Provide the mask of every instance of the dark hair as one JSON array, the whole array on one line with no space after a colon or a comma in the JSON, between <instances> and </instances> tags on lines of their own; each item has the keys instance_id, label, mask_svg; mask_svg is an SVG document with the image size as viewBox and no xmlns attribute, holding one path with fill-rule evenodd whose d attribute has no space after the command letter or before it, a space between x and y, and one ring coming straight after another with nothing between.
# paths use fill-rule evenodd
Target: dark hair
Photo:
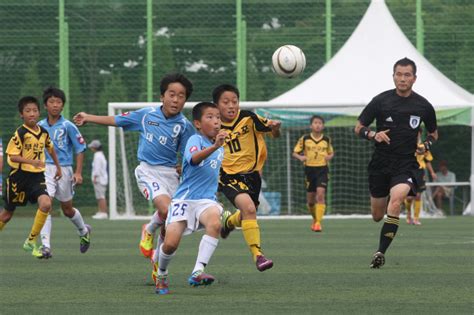
<instances>
[{"instance_id":1,"label":"dark hair","mask_svg":"<svg viewBox=\"0 0 474 315\"><path fill-rule=\"evenodd\" d=\"M24 113L23 112L24 107L29 104L32 103L36 105L38 109L38 111L40 111L40 107L39 104L38 99L32 96L25 96L21 98L18 103L18 109L20 113Z\"/></svg>"},{"instance_id":2,"label":"dark hair","mask_svg":"<svg viewBox=\"0 0 474 315\"><path fill-rule=\"evenodd\" d=\"M192 114L193 120L197 120L200 121L202 117L202 115L205 109L210 108L216 108L217 110L217 106L215 103L209 102L200 102L193 107Z\"/></svg>"},{"instance_id":3,"label":"dark hair","mask_svg":"<svg viewBox=\"0 0 474 315\"><path fill-rule=\"evenodd\" d=\"M240 99L240 94L238 88L235 87L235 86L228 84L223 84L218 86L213 90L212 94L213 102L217 104L220 98L223 93L228 91L233 92L236 94L238 99Z\"/></svg>"},{"instance_id":4,"label":"dark hair","mask_svg":"<svg viewBox=\"0 0 474 315\"><path fill-rule=\"evenodd\" d=\"M446 160L441 160L439 163L439 167L443 167L443 166L447 168L448 168L448 164Z\"/></svg>"},{"instance_id":5,"label":"dark hair","mask_svg":"<svg viewBox=\"0 0 474 315\"><path fill-rule=\"evenodd\" d=\"M193 85L190 80L183 75L184 74L176 73L172 73L174 74L169 74L163 77L160 83L160 92L163 96L168 88L169 84L174 83L180 83L185 87L186 91L186 100L190 97L193 91Z\"/></svg>"},{"instance_id":6,"label":"dark hair","mask_svg":"<svg viewBox=\"0 0 474 315\"><path fill-rule=\"evenodd\" d=\"M325 121L323 117L318 115L313 115L310 119L310 124L312 124L315 119L317 119L321 120L324 125Z\"/></svg>"},{"instance_id":7,"label":"dark hair","mask_svg":"<svg viewBox=\"0 0 474 315\"><path fill-rule=\"evenodd\" d=\"M60 89L50 86L43 91L43 104L46 105L48 99L52 97L56 97L61 99L63 103L63 106L66 102L66 97L64 91Z\"/></svg>"},{"instance_id":8,"label":"dark hair","mask_svg":"<svg viewBox=\"0 0 474 315\"><path fill-rule=\"evenodd\" d=\"M413 71L413 75L416 75L417 69L416 65L414 61L406 57L399 60L394 64L393 69L393 73L395 73L395 70L397 66L412 66Z\"/></svg>"}]
</instances>

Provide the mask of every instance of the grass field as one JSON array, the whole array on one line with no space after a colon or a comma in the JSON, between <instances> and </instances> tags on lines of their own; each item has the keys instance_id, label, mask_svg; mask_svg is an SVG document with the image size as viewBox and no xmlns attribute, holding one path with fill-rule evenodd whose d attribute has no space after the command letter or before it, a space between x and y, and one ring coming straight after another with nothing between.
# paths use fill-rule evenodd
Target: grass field
<instances>
[{"instance_id":1,"label":"grass field","mask_svg":"<svg viewBox=\"0 0 474 315\"><path fill-rule=\"evenodd\" d=\"M39 260L24 252L21 247L29 231L33 218L15 217L0 234L0 314L29 313L94 314L117 313L140 314L153 312L161 314L202 313L258 313L383 314L431 313L472 314L474 310L474 218L461 217L423 220L423 225L418 227L401 224L397 237L388 252L386 265L380 271L367 268L377 244L381 223L376 224L366 219L326 220L324 233L316 234L309 230L309 222L302 220L275 220L261 221L263 245L266 255L275 261L274 268L262 273L257 271L244 244L241 232L236 230L227 240L222 240L207 270L219 280L211 286L203 288L190 288L186 281L194 265L201 233L185 237L177 254L170 266L170 296L157 296L151 283L149 263L139 255L138 240L142 221L92 221L93 231L91 248L87 254L79 254L79 242L71 223L59 217L53 221L53 259Z\"/></svg>"}]
</instances>

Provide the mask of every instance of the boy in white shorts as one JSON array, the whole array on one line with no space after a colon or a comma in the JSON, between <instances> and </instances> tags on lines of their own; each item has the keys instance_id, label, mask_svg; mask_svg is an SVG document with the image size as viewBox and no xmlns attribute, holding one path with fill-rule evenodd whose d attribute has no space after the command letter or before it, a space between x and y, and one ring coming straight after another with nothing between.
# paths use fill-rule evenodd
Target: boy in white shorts
<instances>
[{"instance_id":1,"label":"boy in white shorts","mask_svg":"<svg viewBox=\"0 0 474 315\"><path fill-rule=\"evenodd\" d=\"M183 158L183 171L182 180L173 198L169 208L168 218L166 224L166 235L163 243L159 249L159 265L156 283L156 293L160 295L168 294L168 266L178 247L182 236L204 228L206 233L202 238L195 266L188 281L191 286L209 285L216 279L209 274L205 274L204 270L217 246L221 225L221 218L222 208L217 201L216 194L218 186L219 171L224 154L223 146L227 132L220 130L221 123L219 111L214 103L203 102L196 105L193 109L193 118L195 127L201 132L190 137L186 145Z\"/></svg>"},{"instance_id":2,"label":"boy in white shorts","mask_svg":"<svg viewBox=\"0 0 474 315\"><path fill-rule=\"evenodd\" d=\"M88 144L88 146L94 154L92 165L91 179L93 184L95 195L98 205L98 212L91 218L96 219L107 219L108 217L106 198L106 191L108 183L107 161L103 152L101 143L99 140L95 139Z\"/></svg>"},{"instance_id":3,"label":"boy in white shorts","mask_svg":"<svg viewBox=\"0 0 474 315\"><path fill-rule=\"evenodd\" d=\"M157 229L164 224L167 216L169 204L179 182L179 176L176 169L178 149L182 152L189 137L195 133L193 126L181 112L186 101L191 95L193 88L192 84L183 74L168 74L160 81L160 98L163 104L161 107L150 107L114 116L101 116L93 115L82 112L75 115L74 120L77 126L81 126L88 122L110 126L122 127L126 131L140 131L140 136L137 154L140 165L134 170L138 186L143 196L148 200L152 200L154 205L157 210L143 232L140 249L145 257L151 257L153 248L153 236ZM155 251L152 261L157 262L159 251ZM164 238L164 228L162 230L158 247Z\"/></svg>"},{"instance_id":4,"label":"boy in white shorts","mask_svg":"<svg viewBox=\"0 0 474 315\"><path fill-rule=\"evenodd\" d=\"M72 123L61 115L66 99L63 91L53 87L49 87L43 93L43 99L48 117L42 120L38 124L47 130L53 143L61 167L62 175L61 180L55 180L56 168L53 160L50 155L46 152L46 163L45 176L48 194L59 201L64 215L70 219L77 229L80 240L80 252L85 253L88 249L90 245L90 226L85 223L79 210L73 207L74 185L81 185L83 180L82 175L83 162L86 146L83 138L77 127ZM52 225L51 218L49 214L41 231L41 238L42 246L33 251L33 255L39 258L47 259L52 257L51 246L50 242ZM74 152L76 157L76 170L72 169Z\"/></svg>"}]
</instances>

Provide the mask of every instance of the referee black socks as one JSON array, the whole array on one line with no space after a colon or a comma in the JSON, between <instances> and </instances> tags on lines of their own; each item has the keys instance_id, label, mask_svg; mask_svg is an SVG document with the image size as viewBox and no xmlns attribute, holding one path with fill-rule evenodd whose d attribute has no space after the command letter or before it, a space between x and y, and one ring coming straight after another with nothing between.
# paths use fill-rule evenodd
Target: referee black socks
<instances>
[{"instance_id":1,"label":"referee black socks","mask_svg":"<svg viewBox=\"0 0 474 315\"><path fill-rule=\"evenodd\" d=\"M384 224L381 230L379 246L378 252L385 253L395 236L398 229L399 223L399 219L400 218L388 215L384 222Z\"/></svg>"}]
</instances>

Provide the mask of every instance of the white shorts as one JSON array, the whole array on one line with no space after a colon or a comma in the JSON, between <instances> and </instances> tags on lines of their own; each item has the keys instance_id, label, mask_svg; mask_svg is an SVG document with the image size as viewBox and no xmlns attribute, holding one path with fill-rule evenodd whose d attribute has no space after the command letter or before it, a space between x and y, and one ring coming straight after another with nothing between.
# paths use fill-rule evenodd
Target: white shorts
<instances>
[{"instance_id":1,"label":"white shorts","mask_svg":"<svg viewBox=\"0 0 474 315\"><path fill-rule=\"evenodd\" d=\"M54 178L56 174L56 166L53 164L46 164L45 171L45 180L46 178L47 191L50 197L54 198L61 202L66 202L72 200L74 195L74 191L73 172L72 166L61 166L62 176L57 182Z\"/></svg>"},{"instance_id":2,"label":"white shorts","mask_svg":"<svg viewBox=\"0 0 474 315\"><path fill-rule=\"evenodd\" d=\"M223 211L222 206L216 201L211 200L207 199L195 200L183 200L173 199L169 207L168 216L166 223L166 225L174 222L187 221L187 226L183 234L183 235L187 235L204 228L199 221L201 214L207 209L211 207L217 207L221 215Z\"/></svg>"},{"instance_id":3,"label":"white shorts","mask_svg":"<svg viewBox=\"0 0 474 315\"><path fill-rule=\"evenodd\" d=\"M174 167L158 166L153 166L141 161L139 166L135 170L135 175L139 189L143 196L148 200L154 200L158 196L163 194L167 195L171 198L177 189L179 182L179 175Z\"/></svg>"},{"instance_id":4,"label":"white shorts","mask_svg":"<svg viewBox=\"0 0 474 315\"><path fill-rule=\"evenodd\" d=\"M97 184L93 184L94 188L95 196L97 200L101 199L105 199L106 192L107 186L108 185L104 185L96 183Z\"/></svg>"}]
</instances>

